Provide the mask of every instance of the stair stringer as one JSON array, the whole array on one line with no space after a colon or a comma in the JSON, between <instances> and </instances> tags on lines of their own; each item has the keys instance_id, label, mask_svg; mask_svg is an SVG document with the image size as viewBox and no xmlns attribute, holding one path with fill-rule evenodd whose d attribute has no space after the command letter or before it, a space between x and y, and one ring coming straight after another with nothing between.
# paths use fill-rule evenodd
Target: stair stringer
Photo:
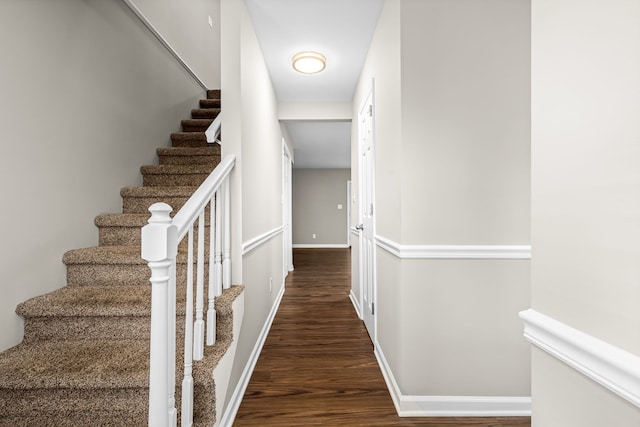
<instances>
[{"instance_id":1,"label":"stair stringer","mask_svg":"<svg viewBox=\"0 0 640 427\"><path fill-rule=\"evenodd\" d=\"M237 349L238 338L240 333L244 316L245 300L244 301L244 290L232 303L233 320L232 337L232 341L229 347L214 369L213 376L215 387L215 393L216 399L215 403L216 413L216 420L214 426L218 427L223 414L224 406L229 388L230 379Z\"/></svg>"}]
</instances>

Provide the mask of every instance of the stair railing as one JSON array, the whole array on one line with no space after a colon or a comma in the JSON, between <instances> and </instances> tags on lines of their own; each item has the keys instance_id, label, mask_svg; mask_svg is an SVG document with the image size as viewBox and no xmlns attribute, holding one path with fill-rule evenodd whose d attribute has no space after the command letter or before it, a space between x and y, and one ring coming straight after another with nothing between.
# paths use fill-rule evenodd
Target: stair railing
<instances>
[{"instance_id":1,"label":"stair railing","mask_svg":"<svg viewBox=\"0 0 640 427\"><path fill-rule=\"evenodd\" d=\"M181 396L181 426L191 426L193 419L194 384L192 374L193 361L203 359L206 334L206 346L214 345L216 338L216 322L215 297L231 286L230 206L229 177L235 165L235 155L227 155L171 220L170 214L172 209L167 203L155 203L149 209L152 215L142 230L142 258L147 261L151 272L150 282L152 287L149 394L149 426L177 427L177 411L175 406L176 334L176 261L179 251L182 258L186 249L186 295L184 343L184 373ZM204 320L205 260L208 259L208 300L206 318L206 329ZM208 253L205 249L205 223L209 224ZM194 230L197 224L197 247L194 261ZM196 267L195 306L195 322L194 318L194 263ZM187 235L187 248L177 248ZM207 206L209 210L209 221L205 220Z\"/></svg>"},{"instance_id":2,"label":"stair railing","mask_svg":"<svg viewBox=\"0 0 640 427\"><path fill-rule=\"evenodd\" d=\"M206 138L208 143L211 144L216 142L220 143L219 137L221 132L221 123L222 113L220 112L213 121L210 125L205 132Z\"/></svg>"}]
</instances>

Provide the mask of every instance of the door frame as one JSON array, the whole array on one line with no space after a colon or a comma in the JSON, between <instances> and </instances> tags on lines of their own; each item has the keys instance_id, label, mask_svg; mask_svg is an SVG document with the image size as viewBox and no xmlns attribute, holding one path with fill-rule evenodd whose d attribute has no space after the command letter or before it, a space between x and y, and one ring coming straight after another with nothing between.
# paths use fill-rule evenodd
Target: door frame
<instances>
[{"instance_id":1,"label":"door frame","mask_svg":"<svg viewBox=\"0 0 640 427\"><path fill-rule=\"evenodd\" d=\"M375 101L374 86L375 80L372 78L358 109L358 137L357 142L358 146L359 206L358 214L359 216L359 225L364 223L364 187L364 171L362 165L363 150L361 137L363 132L362 129L362 119L363 111L368 110L367 106L371 104L371 148L372 156L370 184L371 188L371 207L373 214L371 226L372 245L371 252L370 276L372 281L372 295L370 295L370 299L373 305L372 315L372 325L373 331L368 331L374 345L377 343L377 289L375 229L375 214L376 210L375 197ZM365 318L369 309L366 304L364 298L365 291L364 256L365 252L364 247L364 230L359 230L359 269L360 305L362 312L362 319L367 327L367 322Z\"/></svg>"},{"instance_id":2,"label":"door frame","mask_svg":"<svg viewBox=\"0 0 640 427\"><path fill-rule=\"evenodd\" d=\"M283 234L283 278L287 277L288 273L294 270L293 262L292 243L292 170L293 160L289 149L284 138L282 138L282 206Z\"/></svg>"}]
</instances>

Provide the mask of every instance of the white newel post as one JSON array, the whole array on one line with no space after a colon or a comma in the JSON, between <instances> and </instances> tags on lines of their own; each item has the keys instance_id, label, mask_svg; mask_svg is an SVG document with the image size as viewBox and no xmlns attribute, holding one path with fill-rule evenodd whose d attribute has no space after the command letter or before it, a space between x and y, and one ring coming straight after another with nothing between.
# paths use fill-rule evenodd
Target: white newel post
<instances>
[{"instance_id":1,"label":"white newel post","mask_svg":"<svg viewBox=\"0 0 640 427\"><path fill-rule=\"evenodd\" d=\"M170 390L169 369L170 364L175 365L175 360L169 360L170 333L169 328L169 313L170 275L177 253L177 230L170 218L171 207L164 203L156 203L149 208L152 215L147 224L142 230L142 258L147 261L151 272L152 299L151 306L150 370L149 383L149 426L156 427L170 427L176 423L175 417L176 411L175 406L174 391Z\"/></svg>"}]
</instances>

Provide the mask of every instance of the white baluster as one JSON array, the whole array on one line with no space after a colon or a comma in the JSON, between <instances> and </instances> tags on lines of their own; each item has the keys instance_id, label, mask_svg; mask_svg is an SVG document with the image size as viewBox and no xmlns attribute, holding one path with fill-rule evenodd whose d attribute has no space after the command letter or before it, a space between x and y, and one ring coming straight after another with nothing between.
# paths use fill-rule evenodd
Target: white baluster
<instances>
[{"instance_id":1,"label":"white baluster","mask_svg":"<svg viewBox=\"0 0 640 427\"><path fill-rule=\"evenodd\" d=\"M217 234L217 230L215 227L215 217L216 207L215 194L214 192L209 203L210 210L209 227L210 234L209 245L209 272L208 295L208 302L206 336L206 344L210 346L214 345L216 340L216 320L215 299L217 287L215 272L215 235Z\"/></svg>"},{"instance_id":2,"label":"white baluster","mask_svg":"<svg viewBox=\"0 0 640 427\"><path fill-rule=\"evenodd\" d=\"M171 266L176 256L176 227L172 225L169 215L172 209L169 205L162 203L157 203L148 208L152 215L147 224L142 230L142 248L141 255L148 263L151 273L150 281L152 286L151 309L150 366L149 389L149 426L169 426L171 415L176 410L172 405L169 390L169 364L173 363L168 350L169 332L168 328L169 320L168 306Z\"/></svg>"},{"instance_id":3,"label":"white baluster","mask_svg":"<svg viewBox=\"0 0 640 427\"><path fill-rule=\"evenodd\" d=\"M222 295L223 284L222 269L222 234L223 236L222 227L222 203L221 190L216 191L216 217L215 224L216 232L215 249L216 253L215 258L216 290L216 296Z\"/></svg>"},{"instance_id":4,"label":"white baluster","mask_svg":"<svg viewBox=\"0 0 640 427\"><path fill-rule=\"evenodd\" d=\"M230 219L230 193L229 178L226 178L224 182L224 248L223 271L224 278L223 281L223 289L229 289L231 285L231 256Z\"/></svg>"},{"instance_id":5,"label":"white baluster","mask_svg":"<svg viewBox=\"0 0 640 427\"><path fill-rule=\"evenodd\" d=\"M194 386L192 374L192 367L193 357L192 353L193 333L193 225L191 225L188 234L187 269L186 308L185 317L184 363L184 376L182 384L182 389L181 426L191 426L193 419L193 402Z\"/></svg>"},{"instance_id":6,"label":"white baluster","mask_svg":"<svg viewBox=\"0 0 640 427\"><path fill-rule=\"evenodd\" d=\"M200 212L198 223L197 266L196 306L196 320L194 326L194 339L193 344L194 348L193 353L194 360L202 360L204 353L204 322L203 318L204 304L204 252L205 218L204 209Z\"/></svg>"},{"instance_id":7,"label":"white baluster","mask_svg":"<svg viewBox=\"0 0 640 427\"><path fill-rule=\"evenodd\" d=\"M169 427L177 427L177 414L175 394L176 382L176 261L175 256L171 263L169 276L170 278L168 292L168 361L168 385L169 415ZM178 243L176 241L176 253Z\"/></svg>"}]
</instances>

